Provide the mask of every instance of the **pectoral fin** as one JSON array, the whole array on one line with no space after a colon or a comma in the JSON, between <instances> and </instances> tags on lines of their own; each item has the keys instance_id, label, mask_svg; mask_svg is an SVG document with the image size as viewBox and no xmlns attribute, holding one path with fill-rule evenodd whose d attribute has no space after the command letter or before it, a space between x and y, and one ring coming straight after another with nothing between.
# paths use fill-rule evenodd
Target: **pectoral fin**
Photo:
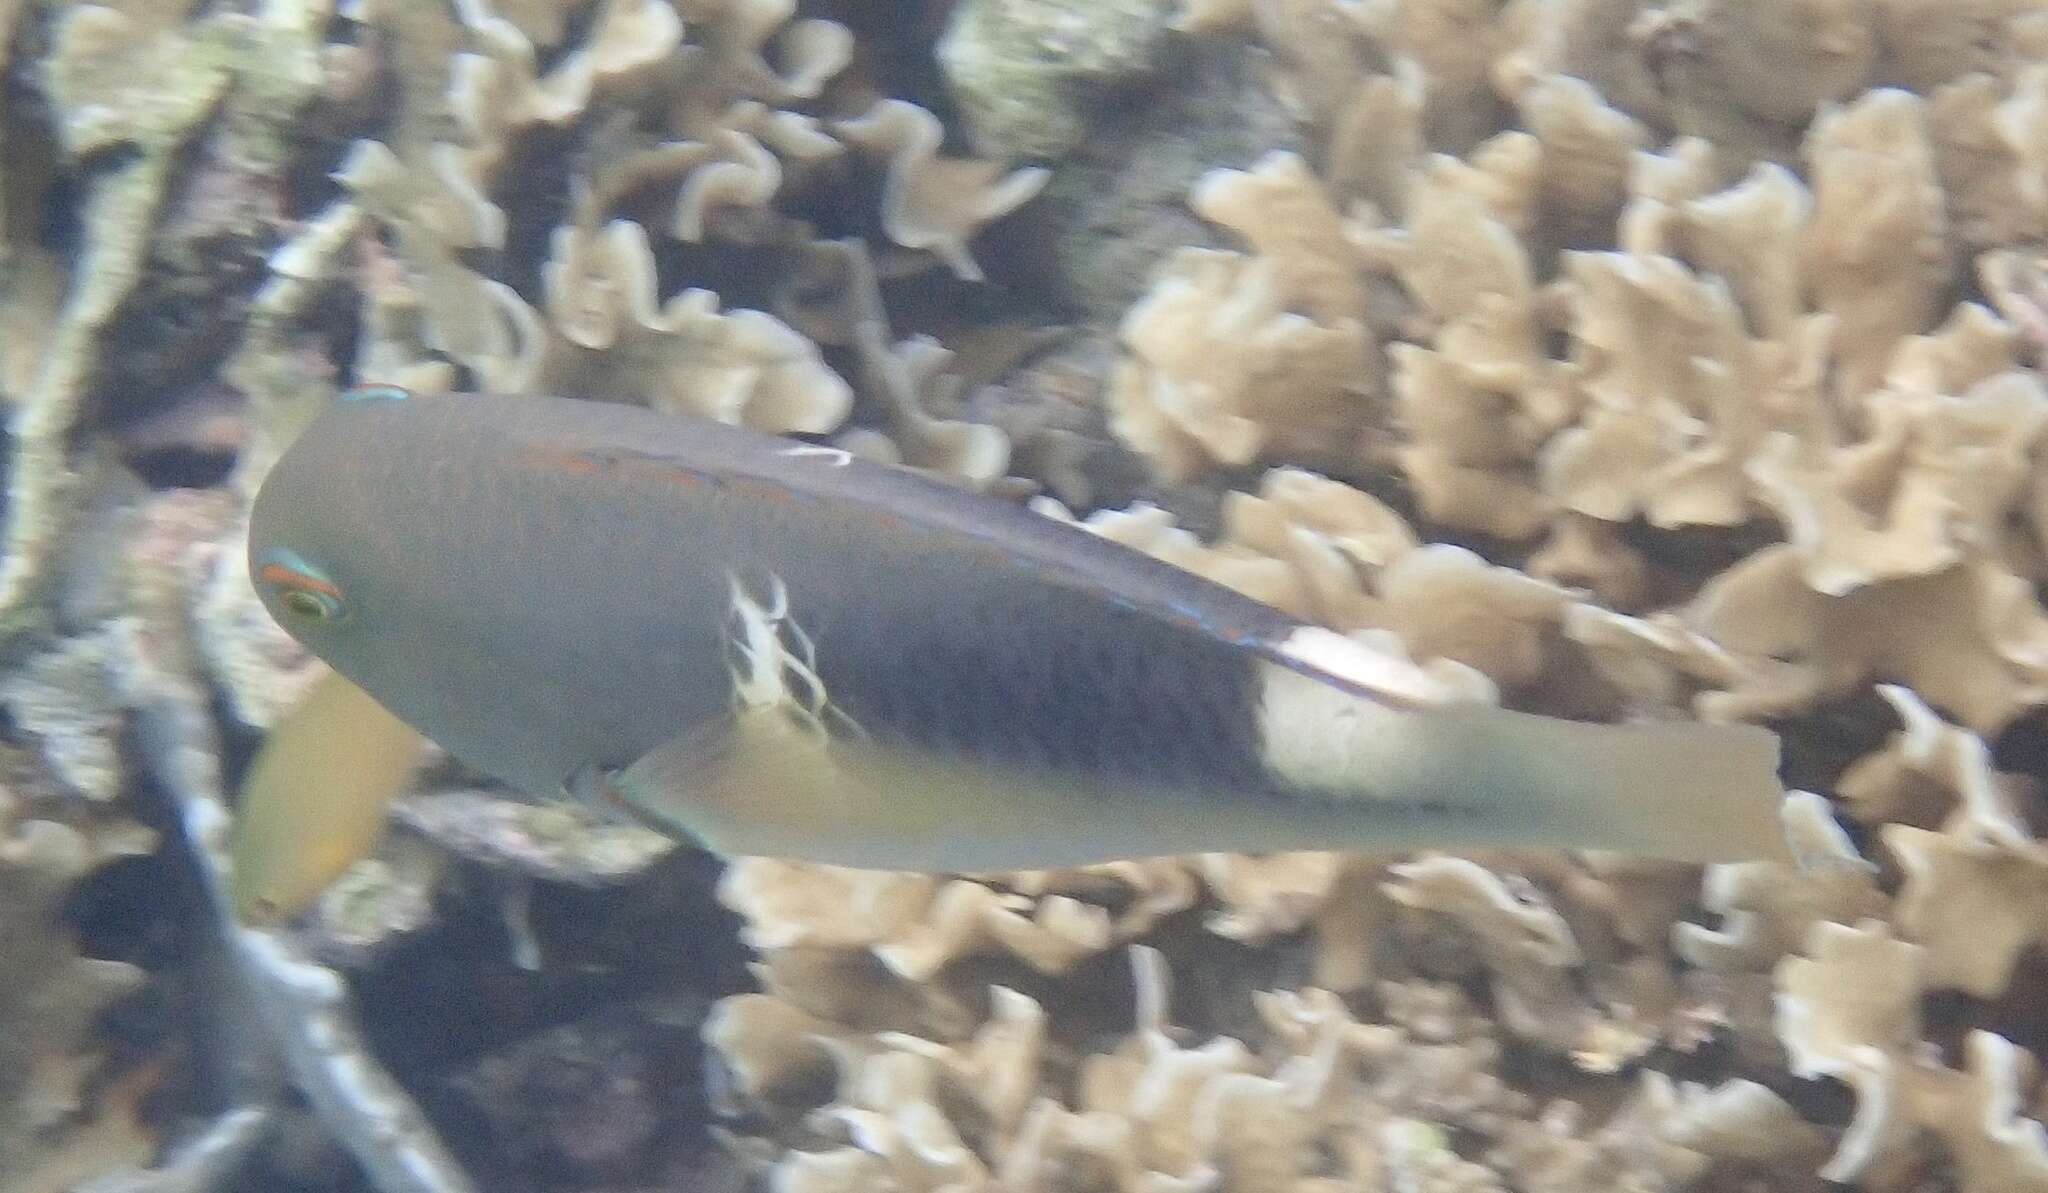
<instances>
[{"instance_id":1,"label":"pectoral fin","mask_svg":"<svg viewBox=\"0 0 2048 1193\"><path fill-rule=\"evenodd\" d=\"M367 852L381 834L389 805L406 786L421 759L422 736L337 672L317 681L304 698L273 727L243 780L232 836L231 898L237 915L247 922L276 921L301 912L335 877Z\"/></svg>"},{"instance_id":2,"label":"pectoral fin","mask_svg":"<svg viewBox=\"0 0 2048 1193\"><path fill-rule=\"evenodd\" d=\"M621 769L598 775L582 772L570 784L580 798L721 854L839 861L854 841L875 840L905 843L912 853L946 829L942 781L913 760L892 757L861 739L838 738L818 731L817 724L775 708L745 710L681 734Z\"/></svg>"}]
</instances>

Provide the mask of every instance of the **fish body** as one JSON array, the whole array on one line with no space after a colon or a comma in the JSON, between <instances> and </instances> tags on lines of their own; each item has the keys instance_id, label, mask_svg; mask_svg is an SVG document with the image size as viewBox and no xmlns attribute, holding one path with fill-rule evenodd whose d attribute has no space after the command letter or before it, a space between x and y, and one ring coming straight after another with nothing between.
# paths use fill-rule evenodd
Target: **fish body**
<instances>
[{"instance_id":1,"label":"fish body","mask_svg":"<svg viewBox=\"0 0 2048 1193\"><path fill-rule=\"evenodd\" d=\"M1027 868L1210 850L1553 845L1712 861L1781 854L1775 737L1747 725L1591 725L1449 702L1425 672L1089 532L918 474L785 439L619 405L554 398L391 394L338 402L312 423L272 469L251 516L251 573L277 619L353 682L468 764L536 795L566 790L722 851L915 871Z\"/></svg>"},{"instance_id":2,"label":"fish body","mask_svg":"<svg viewBox=\"0 0 2048 1193\"><path fill-rule=\"evenodd\" d=\"M237 916L247 922L272 922L300 910L373 844L382 831L387 807L411 776L424 748L419 734L345 678L330 674L314 682L307 694L272 727L243 780L230 846L232 900Z\"/></svg>"}]
</instances>

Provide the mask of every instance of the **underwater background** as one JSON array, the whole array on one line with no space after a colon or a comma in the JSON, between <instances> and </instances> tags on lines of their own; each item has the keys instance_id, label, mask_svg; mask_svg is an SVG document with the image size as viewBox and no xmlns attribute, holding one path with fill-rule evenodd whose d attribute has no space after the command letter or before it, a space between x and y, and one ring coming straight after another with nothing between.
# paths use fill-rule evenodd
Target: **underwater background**
<instances>
[{"instance_id":1,"label":"underwater background","mask_svg":"<svg viewBox=\"0 0 2048 1193\"><path fill-rule=\"evenodd\" d=\"M2048 388L2048 3L1995 0L0 0L0 397L7 409L0 577L0 1193L773 1190L777 1193L1199 1193L2048 1193L2048 803ZM924 470L1087 528L1449 676L1511 708L1595 721L1747 721L1782 735L1791 862L1684 865L1590 852L1214 855L989 876L896 874L714 856L495 786L430 750L369 852L286 924L238 925L224 895L237 795L266 733L326 671L264 611L243 561L250 499L299 427L359 384L576 396L714 418ZM308 806L345 789L305 775Z\"/></svg>"}]
</instances>

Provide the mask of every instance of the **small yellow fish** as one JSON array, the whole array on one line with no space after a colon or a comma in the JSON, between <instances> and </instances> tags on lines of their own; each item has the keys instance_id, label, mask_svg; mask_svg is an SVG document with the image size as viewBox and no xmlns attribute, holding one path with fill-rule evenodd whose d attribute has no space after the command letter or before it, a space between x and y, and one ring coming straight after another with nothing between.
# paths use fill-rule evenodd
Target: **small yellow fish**
<instances>
[{"instance_id":1,"label":"small yellow fish","mask_svg":"<svg viewBox=\"0 0 2048 1193\"><path fill-rule=\"evenodd\" d=\"M244 778L232 834L230 890L236 916L251 924L271 923L297 914L380 837L389 805L410 779L422 755L423 737L342 675L330 674L317 681L302 700L272 728Z\"/></svg>"}]
</instances>

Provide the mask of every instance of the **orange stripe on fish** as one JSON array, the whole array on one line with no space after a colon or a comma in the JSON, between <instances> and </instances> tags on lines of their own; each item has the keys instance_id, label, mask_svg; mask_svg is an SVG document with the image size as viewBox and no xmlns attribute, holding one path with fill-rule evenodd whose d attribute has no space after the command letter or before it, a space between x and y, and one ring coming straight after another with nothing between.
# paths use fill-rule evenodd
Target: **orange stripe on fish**
<instances>
[{"instance_id":1,"label":"orange stripe on fish","mask_svg":"<svg viewBox=\"0 0 2048 1193\"><path fill-rule=\"evenodd\" d=\"M258 581L311 590L339 599L342 595L341 590L329 580L275 561L262 565L257 574Z\"/></svg>"}]
</instances>

